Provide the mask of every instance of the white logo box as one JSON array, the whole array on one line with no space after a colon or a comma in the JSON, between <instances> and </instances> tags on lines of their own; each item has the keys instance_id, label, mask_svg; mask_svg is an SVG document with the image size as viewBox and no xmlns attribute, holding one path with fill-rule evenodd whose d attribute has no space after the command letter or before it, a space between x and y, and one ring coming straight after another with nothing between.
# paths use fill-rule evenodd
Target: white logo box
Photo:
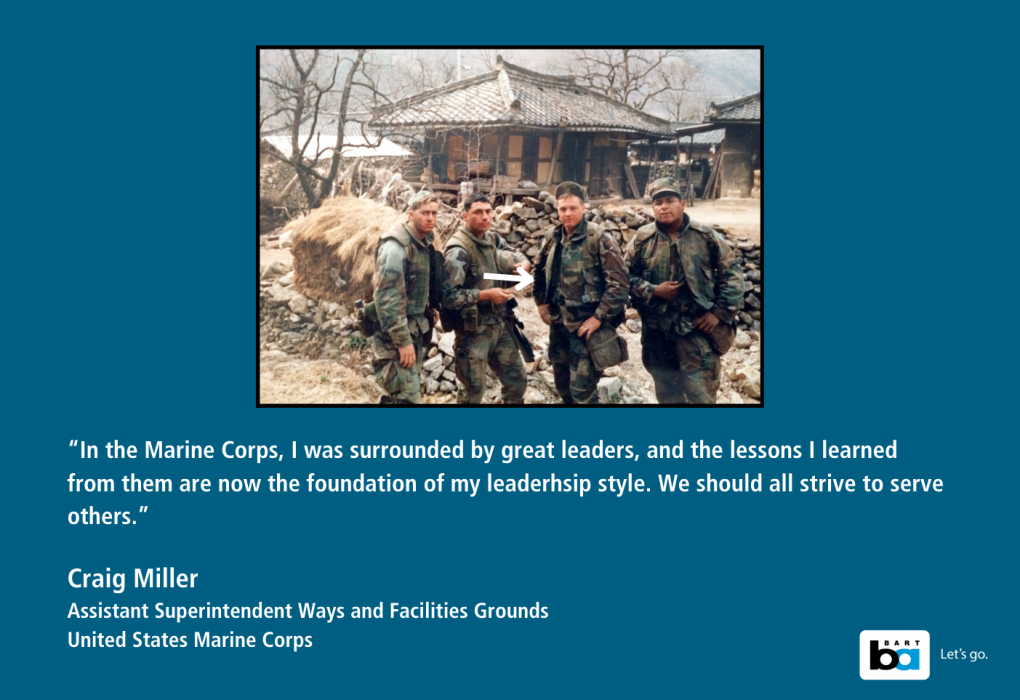
<instances>
[{"instance_id":1,"label":"white logo box","mask_svg":"<svg viewBox=\"0 0 1020 700\"><path fill-rule=\"evenodd\" d=\"M865 630L860 633L860 677L865 680L927 680L930 674L930 641L929 632L922 630ZM877 641L880 649L890 648L894 651L901 649L909 649L908 654L918 653L920 659L919 670L902 670L895 668L889 670L871 669L871 652L870 645L873 640ZM904 641L909 641L909 646L904 645Z\"/></svg>"}]
</instances>

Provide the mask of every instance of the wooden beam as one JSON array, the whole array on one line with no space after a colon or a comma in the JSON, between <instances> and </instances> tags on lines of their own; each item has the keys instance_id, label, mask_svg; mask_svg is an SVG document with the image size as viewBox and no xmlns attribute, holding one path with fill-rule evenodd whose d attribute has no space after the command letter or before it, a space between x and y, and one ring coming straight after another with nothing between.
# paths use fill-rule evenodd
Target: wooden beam
<instances>
[{"instance_id":1,"label":"wooden beam","mask_svg":"<svg viewBox=\"0 0 1020 700\"><path fill-rule=\"evenodd\" d=\"M426 165L426 171L427 175L426 180L426 185L431 189L434 182L434 175L432 165L432 160L434 148L434 139L429 138L426 131L425 135L429 143L429 152Z\"/></svg>"},{"instance_id":2,"label":"wooden beam","mask_svg":"<svg viewBox=\"0 0 1020 700\"><path fill-rule=\"evenodd\" d=\"M629 157L625 156L627 159L624 164L624 168L627 178L630 187L634 198L638 199L642 198L642 195L638 193L638 189L636 181L631 165L629 161Z\"/></svg>"},{"instance_id":3,"label":"wooden beam","mask_svg":"<svg viewBox=\"0 0 1020 700\"><path fill-rule=\"evenodd\" d=\"M556 141L551 162L550 167L545 184L545 188L551 186L552 179L554 175L555 167L558 160L563 139L564 130L562 128L557 131L556 137Z\"/></svg>"}]
</instances>

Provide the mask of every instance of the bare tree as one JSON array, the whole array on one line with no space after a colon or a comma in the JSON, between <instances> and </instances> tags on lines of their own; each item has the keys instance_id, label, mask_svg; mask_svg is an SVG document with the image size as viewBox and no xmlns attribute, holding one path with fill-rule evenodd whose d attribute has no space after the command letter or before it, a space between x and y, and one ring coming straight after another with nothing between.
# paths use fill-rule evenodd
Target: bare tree
<instances>
[{"instance_id":1,"label":"bare tree","mask_svg":"<svg viewBox=\"0 0 1020 700\"><path fill-rule=\"evenodd\" d=\"M425 49L423 50L403 51L393 56L386 84L387 91L393 99L397 99L442 86L455 80L457 71L456 61L450 57L447 51Z\"/></svg>"},{"instance_id":2,"label":"bare tree","mask_svg":"<svg viewBox=\"0 0 1020 700\"><path fill-rule=\"evenodd\" d=\"M651 103L660 104L660 100L682 100L698 73L698 69L684 60L682 49L644 49L636 48L624 49L592 48L571 50L570 71L582 85L638 109L643 109Z\"/></svg>"},{"instance_id":3,"label":"bare tree","mask_svg":"<svg viewBox=\"0 0 1020 700\"><path fill-rule=\"evenodd\" d=\"M654 100L665 111L667 118L673 121L700 121L706 108L704 97L700 92L702 81L701 71L696 65L680 57L664 62L659 72L658 78L666 89L654 96Z\"/></svg>"},{"instance_id":4,"label":"bare tree","mask_svg":"<svg viewBox=\"0 0 1020 700\"><path fill-rule=\"evenodd\" d=\"M314 209L333 189L339 171L344 143L344 127L355 101L360 104L363 98L353 99L356 90L373 97L379 94L374 79L365 72L365 48L346 54L325 55L318 50L300 50L290 49L282 56L267 57L261 67L260 82L267 92L265 100L260 99L260 133L267 119L276 115L284 115L290 138L290 154L287 161L293 168L309 206ZM316 140L325 119L336 122L336 141L325 147ZM331 149L333 154L325 168L320 165L320 160Z\"/></svg>"},{"instance_id":5,"label":"bare tree","mask_svg":"<svg viewBox=\"0 0 1020 700\"><path fill-rule=\"evenodd\" d=\"M267 90L259 90L259 101L260 105L258 123L258 134L260 144L262 134L266 127L267 123L286 111L286 107L282 104L278 103Z\"/></svg>"}]
</instances>

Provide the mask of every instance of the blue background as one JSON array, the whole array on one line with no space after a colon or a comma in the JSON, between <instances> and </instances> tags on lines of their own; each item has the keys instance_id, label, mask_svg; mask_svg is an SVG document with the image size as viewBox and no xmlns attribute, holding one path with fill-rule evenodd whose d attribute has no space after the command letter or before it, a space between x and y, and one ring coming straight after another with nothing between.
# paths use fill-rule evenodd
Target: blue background
<instances>
[{"instance_id":1,"label":"blue background","mask_svg":"<svg viewBox=\"0 0 1020 700\"><path fill-rule=\"evenodd\" d=\"M750 697L985 697L1002 695L1016 657L1016 463L1010 439L1016 386L1007 342L1016 242L1010 227L1017 155L1010 125L969 119L1001 85L991 74L1007 60L995 21L901 16L870 6L786 14L721 9L627 15L617 6L569 17L562 9L416 6L412 10L256 5L225 15L210 6L118 11L90 8L11 17L29 44L8 43L8 257L7 372L11 410L6 422L4 684L15 697L205 696L372 697ZM770 191L764 228L768 283L766 407L759 410L487 410L256 409L252 239L254 187L250 144L254 46L260 43L444 43L490 39L504 43L608 42L765 44ZM592 480L632 472L653 485L658 472L742 474L942 478L943 494L641 495L384 496L68 495L66 476L218 477L361 473L361 463L136 460L128 465L80 461L69 440L222 444L339 444L430 441L503 443L687 442L899 444L895 461L551 462L491 466L408 462L380 468L403 477L580 473ZM547 620L392 620L188 622L67 620L69 604L151 604L376 604L383 602L548 606ZM919 683L864 682L858 677L858 634L865 629L926 629L932 634L931 678ZM77 592L66 584L69 569L125 571L163 565L200 573L197 590ZM188 634L188 649L70 649L66 632L115 631ZM193 631L313 635L310 650L194 650ZM111 511L150 506L134 527L70 527L65 514L90 505ZM985 650L987 662L939 661L939 649Z\"/></svg>"}]
</instances>

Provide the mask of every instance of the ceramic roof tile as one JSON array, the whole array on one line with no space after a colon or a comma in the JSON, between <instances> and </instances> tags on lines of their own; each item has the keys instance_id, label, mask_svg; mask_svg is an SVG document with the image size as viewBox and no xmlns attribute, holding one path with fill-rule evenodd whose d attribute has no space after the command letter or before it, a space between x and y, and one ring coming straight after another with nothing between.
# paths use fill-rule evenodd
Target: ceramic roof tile
<instances>
[{"instance_id":1,"label":"ceramic roof tile","mask_svg":"<svg viewBox=\"0 0 1020 700\"><path fill-rule=\"evenodd\" d=\"M670 134L670 127L668 122L576 85L572 77L562 77L539 74L504 62L497 70L410 97L380 112L372 122L373 126L400 127L431 125L444 127L498 125L516 125L542 127L554 127L563 123L569 131L626 131L643 134Z\"/></svg>"},{"instance_id":2,"label":"ceramic roof tile","mask_svg":"<svg viewBox=\"0 0 1020 700\"><path fill-rule=\"evenodd\" d=\"M712 122L727 121L761 121L761 108L762 96L760 92L724 103L711 105L711 111L708 118Z\"/></svg>"}]
</instances>

